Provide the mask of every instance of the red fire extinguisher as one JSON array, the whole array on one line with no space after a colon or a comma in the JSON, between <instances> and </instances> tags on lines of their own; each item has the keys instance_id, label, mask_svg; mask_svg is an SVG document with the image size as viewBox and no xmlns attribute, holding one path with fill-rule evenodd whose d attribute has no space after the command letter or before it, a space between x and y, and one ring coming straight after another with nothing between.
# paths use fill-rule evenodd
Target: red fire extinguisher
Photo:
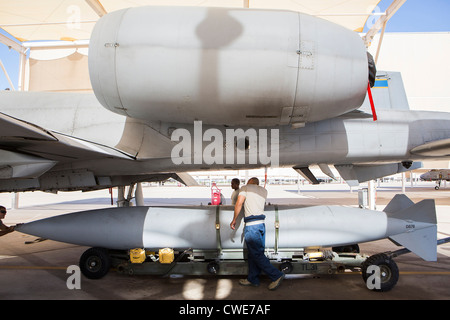
<instances>
[{"instance_id":1,"label":"red fire extinguisher","mask_svg":"<svg viewBox=\"0 0 450 320\"><path fill-rule=\"evenodd\" d=\"M221 189L219 189L216 185L216 183L212 183L211 190L211 204L214 205L220 205L221 201Z\"/></svg>"}]
</instances>

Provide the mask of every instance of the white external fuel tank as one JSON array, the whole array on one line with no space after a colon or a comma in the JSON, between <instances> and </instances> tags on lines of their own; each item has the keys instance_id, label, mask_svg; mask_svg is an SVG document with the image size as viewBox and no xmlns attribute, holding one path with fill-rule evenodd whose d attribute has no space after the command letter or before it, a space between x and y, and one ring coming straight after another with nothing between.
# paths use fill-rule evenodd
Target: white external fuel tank
<instances>
[{"instance_id":1,"label":"white external fuel tank","mask_svg":"<svg viewBox=\"0 0 450 320\"><path fill-rule=\"evenodd\" d=\"M91 36L89 52L90 79L96 96L103 106L114 112L136 118L192 124L195 119L211 125L250 125L254 126L287 124L300 125L309 122L335 117L360 107L365 97L368 80L368 64L365 46L357 33L322 19L296 12L267 10L193 7L158 7L150 6L121 10L107 14L98 21Z\"/></svg>"},{"instance_id":2,"label":"white external fuel tank","mask_svg":"<svg viewBox=\"0 0 450 320\"><path fill-rule=\"evenodd\" d=\"M244 245L244 230L243 213L237 218L236 231L229 227L234 215L234 206L187 206L145 207L141 206L99 209L72 213L35 221L18 226L14 230L48 239L86 246L126 250L134 248L143 248L153 250L164 248L183 249L191 248L204 250L227 249L242 249ZM314 246L339 246L377 240L388 237L428 261L436 261L436 251L437 231L435 205L433 200L424 200L416 204L403 195L397 195L386 207L384 212L340 206L311 206L305 207L279 206L266 206L264 211L266 228L265 243L267 248L302 248Z\"/></svg>"}]
</instances>

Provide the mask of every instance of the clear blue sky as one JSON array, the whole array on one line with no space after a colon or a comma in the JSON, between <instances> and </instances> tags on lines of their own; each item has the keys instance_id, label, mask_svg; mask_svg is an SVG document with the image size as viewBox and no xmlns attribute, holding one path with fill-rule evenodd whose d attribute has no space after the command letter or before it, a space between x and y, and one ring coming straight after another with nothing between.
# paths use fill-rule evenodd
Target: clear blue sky
<instances>
[{"instance_id":1,"label":"clear blue sky","mask_svg":"<svg viewBox=\"0 0 450 320\"><path fill-rule=\"evenodd\" d=\"M386 32L433 32L446 31L450 32L450 0L407 0L406 2L387 24ZM0 58L5 66L14 85L17 89L18 77L19 56L14 50L10 50L4 45L0 43ZM0 69L0 90L10 87L3 72ZM392 3L392 0L382 0L379 5L379 12L384 12L388 6ZM365 32L368 31L366 27Z\"/></svg>"},{"instance_id":2,"label":"clear blue sky","mask_svg":"<svg viewBox=\"0 0 450 320\"><path fill-rule=\"evenodd\" d=\"M403 5L389 21L386 28L386 32L431 32L450 31L450 0L407 0ZM382 0L379 5L381 12L385 12L387 8L392 2L392 0Z\"/></svg>"}]
</instances>

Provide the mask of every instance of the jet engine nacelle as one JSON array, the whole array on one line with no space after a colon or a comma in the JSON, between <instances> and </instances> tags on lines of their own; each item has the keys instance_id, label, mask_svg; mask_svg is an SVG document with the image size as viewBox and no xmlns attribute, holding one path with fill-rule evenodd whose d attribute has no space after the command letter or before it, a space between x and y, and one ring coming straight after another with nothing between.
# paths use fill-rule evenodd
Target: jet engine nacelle
<instances>
[{"instance_id":1,"label":"jet engine nacelle","mask_svg":"<svg viewBox=\"0 0 450 320\"><path fill-rule=\"evenodd\" d=\"M94 28L90 42L89 55L90 78L95 94L102 105L114 112L136 118L192 124L194 120L201 120L204 124L221 125L269 125L290 124L300 126L305 123L335 117L360 107L365 97L368 80L368 64L365 46L357 33L322 19L291 11L190 7L141 7L115 11L101 18Z\"/></svg>"}]
</instances>

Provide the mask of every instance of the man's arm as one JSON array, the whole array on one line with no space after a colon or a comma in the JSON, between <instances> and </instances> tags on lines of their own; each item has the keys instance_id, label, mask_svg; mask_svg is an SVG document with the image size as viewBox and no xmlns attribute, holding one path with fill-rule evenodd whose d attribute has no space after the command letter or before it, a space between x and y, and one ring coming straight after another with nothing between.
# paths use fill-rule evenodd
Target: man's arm
<instances>
[{"instance_id":1,"label":"man's arm","mask_svg":"<svg viewBox=\"0 0 450 320\"><path fill-rule=\"evenodd\" d=\"M234 209L234 216L232 221L230 224L231 229L235 230L236 221L241 211L243 204L245 200L245 196L241 195L239 195Z\"/></svg>"},{"instance_id":2,"label":"man's arm","mask_svg":"<svg viewBox=\"0 0 450 320\"><path fill-rule=\"evenodd\" d=\"M1 228L0 235L1 236L2 236L9 233L13 232L15 228L13 227L15 226L7 227L4 225L2 226L5 228Z\"/></svg>"}]
</instances>

